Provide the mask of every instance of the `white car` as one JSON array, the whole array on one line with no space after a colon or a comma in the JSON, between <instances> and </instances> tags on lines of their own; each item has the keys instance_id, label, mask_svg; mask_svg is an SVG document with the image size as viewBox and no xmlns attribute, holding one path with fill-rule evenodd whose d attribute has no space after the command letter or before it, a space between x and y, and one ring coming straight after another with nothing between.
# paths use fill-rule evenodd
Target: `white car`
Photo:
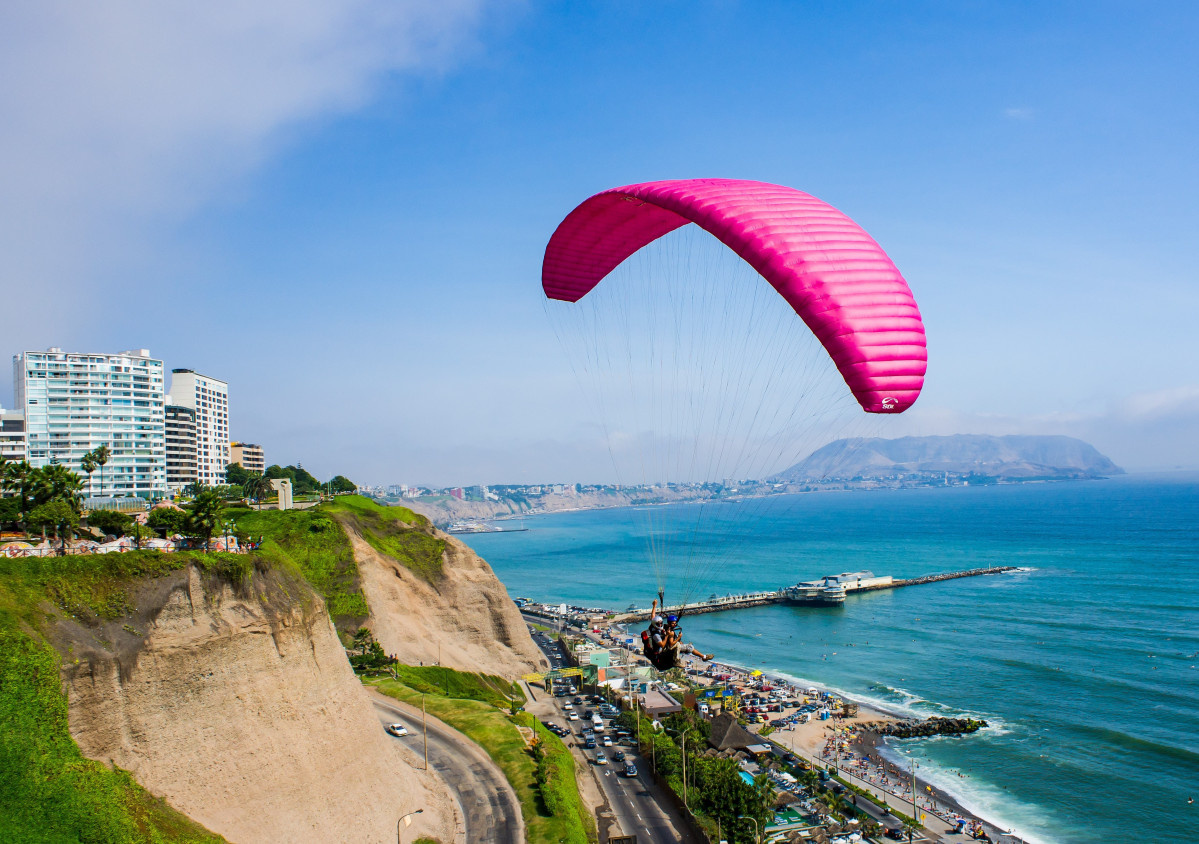
<instances>
[{"instance_id":1,"label":"white car","mask_svg":"<svg viewBox=\"0 0 1199 844\"><path fill-rule=\"evenodd\" d=\"M569 711L567 715L568 719L572 721L576 721L579 720L579 716L577 712L573 711Z\"/></svg>"},{"instance_id":2,"label":"white car","mask_svg":"<svg viewBox=\"0 0 1199 844\"><path fill-rule=\"evenodd\" d=\"M408 731L401 723L392 723L385 726L385 730L390 734L397 737L408 736Z\"/></svg>"},{"instance_id":3,"label":"white car","mask_svg":"<svg viewBox=\"0 0 1199 844\"><path fill-rule=\"evenodd\" d=\"M609 763L605 755L602 751L597 751L596 756L596 765L605 765Z\"/></svg>"},{"instance_id":4,"label":"white car","mask_svg":"<svg viewBox=\"0 0 1199 844\"><path fill-rule=\"evenodd\" d=\"M568 702L564 703L563 707L565 710L569 711L573 709L573 705L572 703L568 701Z\"/></svg>"},{"instance_id":5,"label":"white car","mask_svg":"<svg viewBox=\"0 0 1199 844\"><path fill-rule=\"evenodd\" d=\"M605 734L602 738L601 742L604 747L611 747L613 743L611 737Z\"/></svg>"}]
</instances>

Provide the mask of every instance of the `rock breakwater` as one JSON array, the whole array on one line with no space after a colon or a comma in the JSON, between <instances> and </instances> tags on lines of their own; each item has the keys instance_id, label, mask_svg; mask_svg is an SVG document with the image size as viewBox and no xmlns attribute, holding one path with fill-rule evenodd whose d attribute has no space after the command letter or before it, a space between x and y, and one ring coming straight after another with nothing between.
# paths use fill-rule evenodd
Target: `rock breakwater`
<instances>
[{"instance_id":1,"label":"rock breakwater","mask_svg":"<svg viewBox=\"0 0 1199 844\"><path fill-rule=\"evenodd\" d=\"M962 735L976 732L989 725L985 720L933 717L922 721L911 719L895 722L866 722L862 727L881 736L890 736L903 739L929 737L941 735Z\"/></svg>"}]
</instances>

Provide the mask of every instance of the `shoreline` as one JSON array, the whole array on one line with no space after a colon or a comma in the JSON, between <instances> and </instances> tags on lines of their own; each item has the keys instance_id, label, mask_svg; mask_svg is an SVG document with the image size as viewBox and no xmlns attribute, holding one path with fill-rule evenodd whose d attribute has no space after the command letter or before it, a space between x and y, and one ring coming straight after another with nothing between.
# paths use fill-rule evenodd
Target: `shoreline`
<instances>
[{"instance_id":1,"label":"shoreline","mask_svg":"<svg viewBox=\"0 0 1199 844\"><path fill-rule=\"evenodd\" d=\"M836 768L838 776L874 795L877 800L906 815L912 815L912 772L901 769L894 757L901 755L896 746L901 739L888 742L886 737L866 728L869 723L895 723L928 717L902 712L808 679L795 678L781 672L747 667L724 661L715 661L709 664L735 676L731 682L744 683L759 680L787 688L801 698L806 696L806 689L815 689L837 701L852 703L858 707L857 713L849 718L833 718L777 728L765 738L789 750L802 759L819 767ZM916 803L924 825L947 841L972 841L971 830L979 828L993 841L1004 835L1014 834L1029 842L1035 841L988 818L983 811L969 806L970 800L917 773L914 778ZM718 685L712 679L701 675L697 678L702 685ZM704 663L688 658L687 667L704 667ZM757 734L765 725L749 724L746 728ZM965 832L956 832L959 818L965 821ZM787 709L778 716L784 718L797 710ZM756 678L751 674L754 669L761 672ZM959 778L969 776L958 770Z\"/></svg>"}]
</instances>

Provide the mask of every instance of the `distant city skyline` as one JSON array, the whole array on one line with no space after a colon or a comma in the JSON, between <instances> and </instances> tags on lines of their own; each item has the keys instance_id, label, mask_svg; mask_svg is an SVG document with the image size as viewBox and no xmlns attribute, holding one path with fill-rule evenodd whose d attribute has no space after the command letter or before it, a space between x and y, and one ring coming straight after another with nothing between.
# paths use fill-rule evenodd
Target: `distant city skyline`
<instances>
[{"instance_id":1,"label":"distant city skyline","mask_svg":"<svg viewBox=\"0 0 1199 844\"><path fill-rule=\"evenodd\" d=\"M788 184L826 200L856 219L892 256L919 301L929 336L930 367L922 398L884 434L1067 434L1087 441L1128 471L1199 468L1199 345L1193 339L1199 289L1191 255L1199 214L1199 120L1192 45L1199 36L1199 7L1184 3L1051 6L845 3L823 8L785 2L531 6L470 0L422 5L355 0L336 8L300 1L147 16L134 6L70 7L53 2L0 9L0 277L7 349L144 349L235 383L239 411L230 435L268 444L270 463L302 463L321 479L342 473L358 483L432 485L613 481L603 432L585 413L543 306L539 274L543 247L560 219L590 194L613 186L660 178L724 176ZM0 396L13 396L12 374L3 372Z\"/></svg>"}]
</instances>

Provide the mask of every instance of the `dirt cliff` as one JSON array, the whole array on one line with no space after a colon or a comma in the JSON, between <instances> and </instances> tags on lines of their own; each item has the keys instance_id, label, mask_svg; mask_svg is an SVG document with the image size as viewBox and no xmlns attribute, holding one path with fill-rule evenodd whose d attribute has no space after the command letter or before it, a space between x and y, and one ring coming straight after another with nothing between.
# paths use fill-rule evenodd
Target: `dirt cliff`
<instances>
[{"instance_id":1,"label":"dirt cliff","mask_svg":"<svg viewBox=\"0 0 1199 844\"><path fill-rule=\"evenodd\" d=\"M339 516L353 547L362 588L371 612L367 625L386 652L396 655L401 662L412 665L441 663L460 670L512 677L548 666L506 590L487 563L464 544L424 523L413 528L443 544L440 572L421 572L372 546L364 534L364 526L355 519Z\"/></svg>"},{"instance_id":2,"label":"dirt cliff","mask_svg":"<svg viewBox=\"0 0 1199 844\"><path fill-rule=\"evenodd\" d=\"M134 614L110 622L59 620L53 635L64 658L64 676L70 704L70 729L84 754L130 770L141 784L199 822L233 842L391 842L399 814L423 808L406 837L430 836L454 842L454 811L443 784L402 759L395 740L384 733L363 688L352 671L321 599L304 582L277 571L257 571L239 586L191 567L133 585Z\"/></svg>"}]
</instances>

